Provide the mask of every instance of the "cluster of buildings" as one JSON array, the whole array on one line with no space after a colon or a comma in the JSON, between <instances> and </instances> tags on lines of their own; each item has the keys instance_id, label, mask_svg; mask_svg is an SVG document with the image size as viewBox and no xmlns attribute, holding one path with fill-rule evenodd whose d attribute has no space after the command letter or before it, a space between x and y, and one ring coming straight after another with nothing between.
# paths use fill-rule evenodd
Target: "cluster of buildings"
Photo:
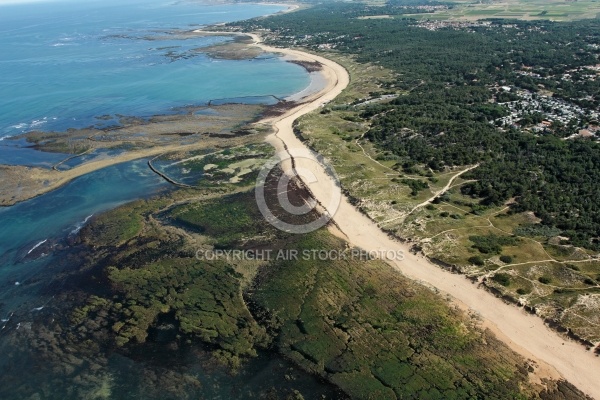
<instances>
[{"instance_id":1,"label":"cluster of buildings","mask_svg":"<svg viewBox=\"0 0 600 400\"><path fill-rule=\"evenodd\" d=\"M598 75L600 72L600 64L595 65L583 66L568 70L561 74L557 76L553 76L553 78L557 78L563 81L567 81L571 82L576 80L578 81L585 80L589 80L593 81L597 79ZM523 68L523 70L516 71L517 74L524 76L528 76L534 78L540 79L545 78L538 73L530 71L528 68Z\"/></svg>"},{"instance_id":2,"label":"cluster of buildings","mask_svg":"<svg viewBox=\"0 0 600 400\"><path fill-rule=\"evenodd\" d=\"M428 12L432 12L444 10L448 10L450 7L446 5L416 5L418 6L410 5L406 5L404 6L395 6L395 8L402 9L418 10L422 10Z\"/></svg>"},{"instance_id":3,"label":"cluster of buildings","mask_svg":"<svg viewBox=\"0 0 600 400\"><path fill-rule=\"evenodd\" d=\"M599 129L596 125L589 125L587 121L597 121L600 116L600 113L596 110L587 110L577 105L564 100L520 89L513 92L520 98L517 100L500 103L498 103L508 108L509 114L494 121L496 125L508 127L524 128L522 120L533 115L537 115L539 120L541 115L541 121L535 121L534 126L528 126L533 132L539 132L551 130L556 123L566 126L570 124L574 125L575 132L573 137L579 136L588 137L595 136ZM511 87L504 87L498 88L503 91L511 91Z\"/></svg>"},{"instance_id":4,"label":"cluster of buildings","mask_svg":"<svg viewBox=\"0 0 600 400\"><path fill-rule=\"evenodd\" d=\"M426 29L432 31L449 28L457 30L462 29L466 29L476 27L490 27L493 23L490 21L461 21L455 20L451 21L445 20L423 20L418 22L415 26Z\"/></svg>"},{"instance_id":5,"label":"cluster of buildings","mask_svg":"<svg viewBox=\"0 0 600 400\"><path fill-rule=\"evenodd\" d=\"M276 38L280 40L283 40L291 45L296 46L314 47L310 42L323 42L317 38L323 38L328 42L319 44L316 47L322 50L329 50L337 47L337 44L343 39L347 37L347 35L342 35L331 38L329 37L330 33L326 32L319 33L312 35L286 35L281 33L274 35L269 31L261 32L264 39Z\"/></svg>"}]
</instances>

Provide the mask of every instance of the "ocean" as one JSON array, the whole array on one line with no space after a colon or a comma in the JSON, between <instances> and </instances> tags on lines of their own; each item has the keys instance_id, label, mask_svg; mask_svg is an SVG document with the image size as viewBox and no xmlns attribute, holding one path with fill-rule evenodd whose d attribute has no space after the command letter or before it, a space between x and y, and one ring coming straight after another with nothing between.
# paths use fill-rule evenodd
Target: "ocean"
<instances>
[{"instance_id":1,"label":"ocean","mask_svg":"<svg viewBox=\"0 0 600 400\"><path fill-rule=\"evenodd\" d=\"M285 6L249 4L208 5L192 2L167 2L160 0L109 1L51 1L0 6L0 137L8 137L31 131L61 131L98 124L99 117L116 115L149 117L159 114L167 114L180 107L201 105L211 101L249 98L251 102L273 102L273 96L285 97L301 91L310 85L310 76L303 68L270 54L249 60L217 60L193 50L232 39L228 37L187 37L177 34L212 24L228 22L281 12ZM122 203L150 195L164 189L165 183L144 167L145 161L141 160L83 176L60 189L11 207L0 208L0 286L19 279L18 272L6 280L7 271L14 271L23 250L42 241L59 237L88 216L113 208ZM0 164L50 167L67 155L37 151L22 140L0 140Z\"/></svg>"},{"instance_id":2,"label":"ocean","mask_svg":"<svg viewBox=\"0 0 600 400\"><path fill-rule=\"evenodd\" d=\"M37 151L24 141L7 139L32 130L47 132L87 127L113 116L147 117L168 114L179 108L232 99L266 103L295 94L309 87L312 78L303 68L271 54L246 61L213 59L196 49L232 39L227 37L191 37L180 34L207 25L228 22L281 12L286 6L257 4L203 4L190 1L137 0L121 1L50 1L0 5L0 164L49 167L66 155ZM61 288L49 286L69 265L52 254L55 248L64 248L91 217L130 201L150 196L169 189L169 185L146 168L146 160L138 160L109 167L80 177L54 191L0 210L0 369L19 377L19 371L36 372L36 382L25 383L32 388L23 389L23 382L0 380L2 398L11 398L11 385L19 386L19 393L35 392L36 387L54 386L57 391L40 394L44 398L77 398L72 387L98 386L98 391L91 390L90 398L103 398L102 382L72 382L59 371L43 372L44 360L36 358L15 335L3 335L27 326ZM295 375L294 387L302 387L314 395L334 393L332 388L270 353L264 353L236 378L217 368L201 374L204 387L194 398L230 398L234 385L240 398L252 398L261 391L288 385L284 376ZM140 395L143 366L115 354L102 365L112 371L112 386L120 387L109 398L163 398L159 395Z\"/></svg>"},{"instance_id":3,"label":"ocean","mask_svg":"<svg viewBox=\"0 0 600 400\"><path fill-rule=\"evenodd\" d=\"M62 130L93 125L99 116L116 114L140 116L162 113L176 107L201 104L214 99L253 96L271 96L284 97L300 91L309 85L310 77L300 66L285 62L275 57L264 57L248 61L216 60L193 50L230 39L222 37L187 38L169 34L175 31L188 31L211 24L240 20L282 11L286 7L270 5L199 5L192 2L166 2L161 0L95 1L81 1L32 3L0 6L0 137L11 136L31 130Z\"/></svg>"}]
</instances>

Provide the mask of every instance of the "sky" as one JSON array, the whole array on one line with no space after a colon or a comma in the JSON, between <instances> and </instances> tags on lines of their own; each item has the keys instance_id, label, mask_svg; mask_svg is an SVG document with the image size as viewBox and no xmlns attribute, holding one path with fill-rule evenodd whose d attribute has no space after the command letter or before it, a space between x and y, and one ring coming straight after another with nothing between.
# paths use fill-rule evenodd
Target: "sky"
<instances>
[{"instance_id":1,"label":"sky","mask_svg":"<svg viewBox=\"0 0 600 400\"><path fill-rule=\"evenodd\" d=\"M32 3L41 2L45 2L54 1L52 0L0 0L0 6L4 5L19 4Z\"/></svg>"}]
</instances>

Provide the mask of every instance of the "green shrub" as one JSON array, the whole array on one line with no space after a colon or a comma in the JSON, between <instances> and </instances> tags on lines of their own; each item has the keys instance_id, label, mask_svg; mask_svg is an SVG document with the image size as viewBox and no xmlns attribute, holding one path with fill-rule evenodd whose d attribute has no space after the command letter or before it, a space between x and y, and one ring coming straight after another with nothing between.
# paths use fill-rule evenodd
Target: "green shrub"
<instances>
[{"instance_id":1,"label":"green shrub","mask_svg":"<svg viewBox=\"0 0 600 400\"><path fill-rule=\"evenodd\" d=\"M415 179L402 179L400 182L403 184L408 186L411 190L411 195L416 196L420 193L419 192L428 188L429 188L429 184L426 182L421 180Z\"/></svg>"},{"instance_id":2,"label":"green shrub","mask_svg":"<svg viewBox=\"0 0 600 400\"><path fill-rule=\"evenodd\" d=\"M506 287L510 285L510 275L505 273L498 273L490 278L494 281Z\"/></svg>"},{"instance_id":3,"label":"green shrub","mask_svg":"<svg viewBox=\"0 0 600 400\"><path fill-rule=\"evenodd\" d=\"M504 263L508 264L512 263L513 259L511 256L507 255L501 255L500 257L500 261L502 261Z\"/></svg>"},{"instance_id":4,"label":"green shrub","mask_svg":"<svg viewBox=\"0 0 600 400\"><path fill-rule=\"evenodd\" d=\"M551 282L551 278L544 276L542 276L538 278L538 281L541 283L545 284L549 284Z\"/></svg>"},{"instance_id":5,"label":"green shrub","mask_svg":"<svg viewBox=\"0 0 600 400\"><path fill-rule=\"evenodd\" d=\"M499 254L502 250L502 246L508 246L517 244L520 240L518 238L510 236L499 236L492 234L485 236L470 236L469 239L475 244L471 247L478 249L481 253L486 254Z\"/></svg>"},{"instance_id":6,"label":"green shrub","mask_svg":"<svg viewBox=\"0 0 600 400\"><path fill-rule=\"evenodd\" d=\"M485 260L480 256L473 256L468 259L468 261L472 264L479 266L483 266L485 264Z\"/></svg>"},{"instance_id":7,"label":"green shrub","mask_svg":"<svg viewBox=\"0 0 600 400\"><path fill-rule=\"evenodd\" d=\"M561 230L556 228L544 225L536 224L530 225L525 225L515 228L514 233L519 236L536 237L546 237L548 238L560 235L562 232Z\"/></svg>"}]
</instances>

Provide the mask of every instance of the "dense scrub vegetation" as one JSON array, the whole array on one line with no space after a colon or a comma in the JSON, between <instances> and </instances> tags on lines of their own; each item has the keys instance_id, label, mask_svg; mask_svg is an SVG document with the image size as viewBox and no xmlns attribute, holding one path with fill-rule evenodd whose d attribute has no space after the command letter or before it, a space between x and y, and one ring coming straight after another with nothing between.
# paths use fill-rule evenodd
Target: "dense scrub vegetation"
<instances>
[{"instance_id":1,"label":"dense scrub vegetation","mask_svg":"<svg viewBox=\"0 0 600 400\"><path fill-rule=\"evenodd\" d=\"M487 254L499 254L502 250L503 246L514 246L519 242L519 238L504 236L496 236L498 235L493 235L481 236L470 236L468 239L474 243L473 248L476 248L480 253Z\"/></svg>"},{"instance_id":2,"label":"dense scrub vegetation","mask_svg":"<svg viewBox=\"0 0 600 400\"><path fill-rule=\"evenodd\" d=\"M600 20L592 20L569 23L554 23L547 21L510 21L492 20L489 25L476 25L459 29L444 28L432 31L416 26L417 21L397 15L403 12L398 8L394 19L361 19L356 17L385 13L360 4L324 4L299 12L242 23L245 29L262 28L275 33L273 42L282 45L300 45L311 48L326 46L341 52L355 54L359 62L379 64L397 72L397 81L380 86L382 91L370 95L398 92L403 94L389 103L377 103L366 106L360 117L372 125L366 137L396 157L401 166L420 164L437 171L459 165L482 164L464 177L478 180L462 187L463 193L479 200L482 207L500 205L514 197L513 211L534 211L548 229L556 229L576 245L600 250L600 204L592 200L600 197L600 186L595 182L600 171L600 151L598 143L589 139L562 140L583 124L598 122L584 116L577 124L556 125L553 130L538 134L523 131L516 125L499 130L493 121L509 113L499 102L514 100L515 92L503 92L497 88L504 85L517 89L548 93L555 99L563 99L589 110L600 106L600 79L591 79L582 67L596 65L599 53ZM539 122L540 116L535 113L525 118L530 123Z\"/></svg>"},{"instance_id":3,"label":"dense scrub vegetation","mask_svg":"<svg viewBox=\"0 0 600 400\"><path fill-rule=\"evenodd\" d=\"M494 338L461 321L460 314L442 302L429 290L415 285L396 273L386 264L378 262L299 260L294 262L276 263L264 270L258 281L262 284L255 292L255 301L272 316L272 322L279 332L277 344L281 352L309 370L326 377L357 399L433 398L454 399L475 397L498 398L519 398L524 394L518 389L525 370L505 348ZM344 243L324 232L318 232L305 237L295 245L301 248L332 250L343 248Z\"/></svg>"},{"instance_id":4,"label":"dense scrub vegetation","mask_svg":"<svg viewBox=\"0 0 600 400\"><path fill-rule=\"evenodd\" d=\"M174 225L183 223L188 234L202 231L205 249L217 245L224 250L280 249L295 250L301 255L321 251L343 253L347 248L345 242L333 236L325 229L304 235L288 235L260 222L249 230L247 220L260 220L252 190L205 200L184 201L166 209L164 202L142 201L123 206L95 220L85 232L97 234L99 239L87 238L87 243L94 246L92 269L105 265L91 274L103 277L101 287L95 277L91 286L80 285L76 291L89 293L86 303L73 310L68 321L70 346L81 346L93 338L103 346L124 354L165 346L170 349L204 347L218 363L238 371L259 352L269 349L280 353L307 371L333 383L353 399L435 398L545 398L566 393L581 398L574 388L565 382L550 382L547 393L529 382L530 365L489 333L480 329L476 319L471 319L429 290L403 277L386 264L375 260L309 257L280 260L276 258L248 264L256 272L252 278L244 277L242 261L197 259L188 240ZM127 236L115 233L114 220L130 213L138 214L137 231L126 228ZM223 210L231 210L235 218L223 218Z\"/></svg>"}]
</instances>

